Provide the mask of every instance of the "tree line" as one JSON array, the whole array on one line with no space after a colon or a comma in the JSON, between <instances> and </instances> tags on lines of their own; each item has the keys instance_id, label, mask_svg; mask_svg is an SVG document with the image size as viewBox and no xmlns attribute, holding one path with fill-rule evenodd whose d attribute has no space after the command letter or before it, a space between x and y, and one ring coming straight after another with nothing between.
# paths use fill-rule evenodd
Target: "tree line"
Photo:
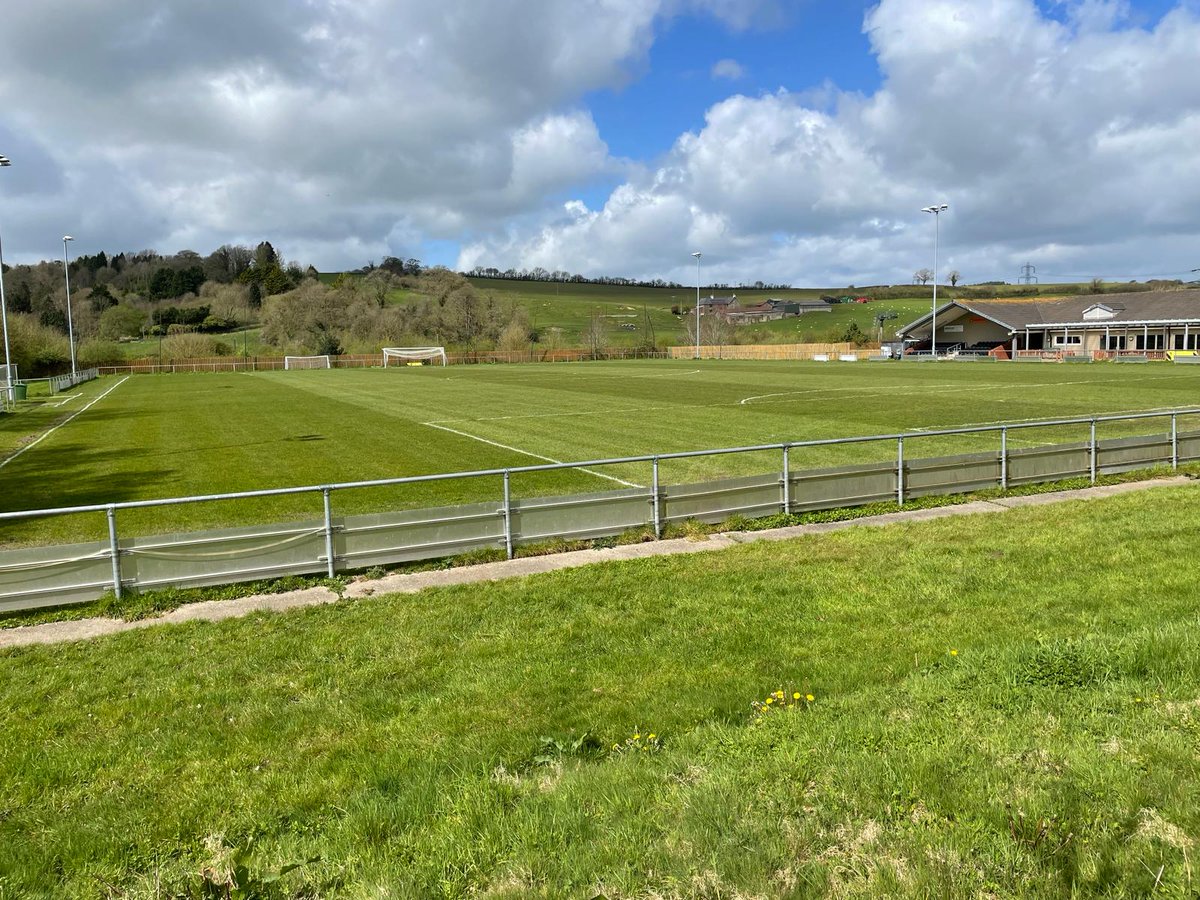
<instances>
[{"instance_id":1,"label":"tree line","mask_svg":"<svg viewBox=\"0 0 1200 900\"><path fill-rule=\"evenodd\" d=\"M561 270L551 271L541 267L526 269L509 268L502 270L494 267L477 266L464 274L470 277L485 279L544 282L570 284L590 284L650 288L683 289L686 285L658 278L646 280L617 276L585 276ZM728 290L783 290L791 288L789 284L759 281L732 285L723 282L707 285L707 289Z\"/></svg>"}]
</instances>

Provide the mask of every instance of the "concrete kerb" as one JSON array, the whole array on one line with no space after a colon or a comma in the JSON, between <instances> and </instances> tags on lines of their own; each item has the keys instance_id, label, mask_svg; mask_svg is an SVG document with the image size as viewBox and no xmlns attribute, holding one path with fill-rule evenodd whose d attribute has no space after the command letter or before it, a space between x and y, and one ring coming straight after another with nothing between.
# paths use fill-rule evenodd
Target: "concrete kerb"
<instances>
[{"instance_id":1,"label":"concrete kerb","mask_svg":"<svg viewBox=\"0 0 1200 900\"><path fill-rule=\"evenodd\" d=\"M451 569L399 574L349 584L342 597L354 599L393 594L409 594L436 587L483 583L575 568L609 562L725 550L746 543L784 540L860 527L884 527L895 524L920 522L960 516L1007 512L1011 509L1081 500L1090 501L1148 489L1189 484L1192 480L1181 476L1075 490L971 502L942 507L904 511L837 522L810 524L753 532L725 532L698 539L676 539L523 558ZM292 592L189 604L158 617L135 621L98 618L40 624L0 630L0 649L82 640L150 627L199 621L215 622L263 611L276 612L338 602L341 598L329 588L316 587Z\"/></svg>"}]
</instances>

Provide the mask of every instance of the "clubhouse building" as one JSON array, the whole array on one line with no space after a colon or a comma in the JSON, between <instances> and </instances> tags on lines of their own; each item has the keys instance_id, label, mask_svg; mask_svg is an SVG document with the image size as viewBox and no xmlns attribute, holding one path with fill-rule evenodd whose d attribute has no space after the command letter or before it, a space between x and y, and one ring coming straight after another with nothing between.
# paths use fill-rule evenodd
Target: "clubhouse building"
<instances>
[{"instance_id":1,"label":"clubhouse building","mask_svg":"<svg viewBox=\"0 0 1200 900\"><path fill-rule=\"evenodd\" d=\"M938 352L984 352L1004 358L1038 354L1089 355L1096 359L1130 353L1158 359L1176 351L1197 351L1200 344L1200 289L1091 295L1052 300L953 300L939 307L936 313L936 345ZM896 332L905 342L906 352L930 350L935 316L930 312Z\"/></svg>"}]
</instances>

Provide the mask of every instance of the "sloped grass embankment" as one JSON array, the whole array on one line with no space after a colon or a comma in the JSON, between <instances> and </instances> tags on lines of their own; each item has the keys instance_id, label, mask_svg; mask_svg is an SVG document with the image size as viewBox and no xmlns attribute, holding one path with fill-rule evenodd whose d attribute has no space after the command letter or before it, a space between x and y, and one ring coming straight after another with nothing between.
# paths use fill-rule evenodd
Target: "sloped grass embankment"
<instances>
[{"instance_id":1,"label":"sloped grass embankment","mask_svg":"<svg viewBox=\"0 0 1200 900\"><path fill-rule=\"evenodd\" d=\"M0 896L218 896L233 877L247 896L774 896L1043 896L1195 892L1194 843L1200 835L1200 640L1194 551L1200 490L1188 487L982 517L838 533L693 557L661 558L221 623L158 629L89 643L9 652L0 666Z\"/></svg>"}]
</instances>

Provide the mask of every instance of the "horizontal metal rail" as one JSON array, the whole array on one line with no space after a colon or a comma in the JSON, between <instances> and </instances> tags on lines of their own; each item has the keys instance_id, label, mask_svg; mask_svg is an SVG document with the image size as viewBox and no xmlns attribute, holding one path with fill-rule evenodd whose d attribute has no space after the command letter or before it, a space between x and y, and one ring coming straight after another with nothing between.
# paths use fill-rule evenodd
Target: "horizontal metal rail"
<instances>
[{"instance_id":1,"label":"horizontal metal rail","mask_svg":"<svg viewBox=\"0 0 1200 900\"><path fill-rule=\"evenodd\" d=\"M909 440L972 434L1010 432L1023 429L1088 425L1095 423L1168 418L1189 415L1200 415L1200 408L1182 408L1162 411L1103 415L974 426L944 429L809 440L702 450L603 458L582 461L465 471L337 483L99 504L14 511L0 513L0 521L85 513L149 508L165 506L317 493L377 487L398 486L459 479L506 476L612 465L645 463L749 453Z\"/></svg>"}]
</instances>

